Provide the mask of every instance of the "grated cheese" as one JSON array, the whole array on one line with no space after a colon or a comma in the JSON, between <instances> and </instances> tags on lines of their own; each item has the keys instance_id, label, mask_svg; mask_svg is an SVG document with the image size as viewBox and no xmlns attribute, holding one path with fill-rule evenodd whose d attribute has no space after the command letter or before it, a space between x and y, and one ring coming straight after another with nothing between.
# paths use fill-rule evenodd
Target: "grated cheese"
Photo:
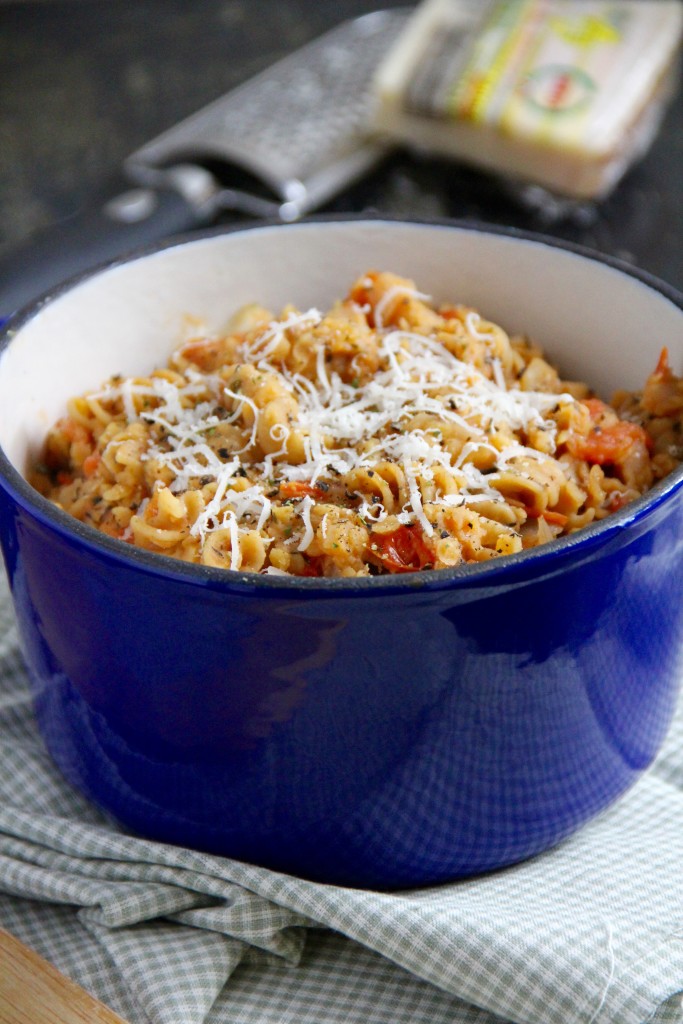
<instances>
[{"instance_id":1,"label":"grated cheese","mask_svg":"<svg viewBox=\"0 0 683 1024\"><path fill-rule=\"evenodd\" d=\"M256 445L261 411L252 398L227 386L217 375L189 368L181 386L159 375L144 385L130 380L108 386L92 398L120 398L128 422L141 419L164 430L162 439L150 444L143 456L172 471L171 491L181 494L198 478L216 481L214 494L190 530L204 545L212 531L228 529L231 540L231 568L240 569L240 534L246 529L263 529L272 514L272 502L267 495L273 480L314 483L326 474L372 468L382 461L397 463L405 477L409 498L398 514L399 523L418 523L429 538L435 533L424 509L420 480L431 481L438 466L456 475L461 492L437 497L447 507L503 500L489 479L468 460L480 448L492 452L498 472L522 456L542 461L549 457L514 440L501 451L489 439L499 429L523 432L532 425L546 430L553 449L556 425L546 414L560 403L575 401L570 395L540 394L507 387L500 359L491 358L492 380L474 366L458 359L435 339L405 330L384 327L383 315L399 294L426 300L425 294L397 285L384 293L374 310L380 368L369 381L354 386L326 367L326 347L320 342L315 351L315 376L312 380L272 359L286 333L320 326L324 316L316 309L291 313L253 333L237 352L240 362L255 364L299 404L296 424L275 423L268 433L279 447L256 463L249 462L249 486L241 490L233 486L242 466L241 457ZM253 418L247 442L227 460L218 456L206 439L219 423L239 424L246 406ZM417 429L411 422L418 414L429 414L468 433L468 439L455 459L445 446L442 431ZM307 494L295 506L300 525L291 539L298 552L306 552L315 536L310 514L316 502ZM380 498L362 498L356 511L363 520L379 523L389 515ZM491 342L494 335L480 330L480 315L469 311L464 324L471 337ZM301 434L302 459L292 464L286 457L293 429ZM215 405L229 399L227 419L216 416ZM323 537L327 528L327 515L322 522Z\"/></svg>"},{"instance_id":2,"label":"grated cheese","mask_svg":"<svg viewBox=\"0 0 683 1024\"><path fill-rule=\"evenodd\" d=\"M494 334L490 331L480 331L478 328L481 321L480 315L474 311L470 311L466 314L465 321L467 330L472 336L478 340L491 340Z\"/></svg>"},{"instance_id":3,"label":"grated cheese","mask_svg":"<svg viewBox=\"0 0 683 1024\"><path fill-rule=\"evenodd\" d=\"M302 500L298 506L297 511L304 523L305 531L296 550L303 552L307 550L314 536L314 531L311 523L310 512L315 503L308 494Z\"/></svg>"}]
</instances>

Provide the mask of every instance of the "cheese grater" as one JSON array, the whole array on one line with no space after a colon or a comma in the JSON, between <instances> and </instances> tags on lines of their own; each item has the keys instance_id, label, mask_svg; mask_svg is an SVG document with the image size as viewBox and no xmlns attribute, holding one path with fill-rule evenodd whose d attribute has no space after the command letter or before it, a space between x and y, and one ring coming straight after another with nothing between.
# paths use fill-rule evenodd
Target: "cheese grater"
<instances>
[{"instance_id":1,"label":"cheese grater","mask_svg":"<svg viewBox=\"0 0 683 1024\"><path fill-rule=\"evenodd\" d=\"M100 201L0 255L0 319L67 279L148 244L212 222L223 210L291 222L318 207L368 171L388 150L390 144L369 130L374 101L372 82L376 69L406 23L409 10L378 11L344 23L290 55L139 148L124 161L123 172L107 188Z\"/></svg>"},{"instance_id":2,"label":"cheese grater","mask_svg":"<svg viewBox=\"0 0 683 1024\"><path fill-rule=\"evenodd\" d=\"M369 169L386 153L388 144L369 134L373 96L371 84L379 63L406 23L408 11L379 11L348 21L292 54L140 148L127 159L124 166L129 177L143 185L167 183L200 195L203 186L209 206L292 221L324 203ZM195 172L203 167L205 176Z\"/></svg>"}]
</instances>

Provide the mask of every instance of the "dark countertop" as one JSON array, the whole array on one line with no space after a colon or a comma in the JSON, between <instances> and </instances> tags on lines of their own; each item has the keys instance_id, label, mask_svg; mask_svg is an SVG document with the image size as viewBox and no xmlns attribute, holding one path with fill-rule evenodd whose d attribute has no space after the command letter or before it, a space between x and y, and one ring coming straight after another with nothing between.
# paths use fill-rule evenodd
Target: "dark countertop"
<instances>
[{"instance_id":1,"label":"dark countertop","mask_svg":"<svg viewBox=\"0 0 683 1024\"><path fill-rule=\"evenodd\" d=\"M4 54L0 67L0 244L5 252L31 234L73 213L106 190L125 157L144 142L335 24L381 7L370 0L206 0L29 0L0 3L0 37ZM683 95L679 92L651 151L600 208L583 207L561 220L519 204L490 176L446 162L416 158L400 151L386 159L375 171L325 208L336 211L371 211L404 216L477 218L494 223L525 227L584 244L634 263L683 290Z\"/></svg>"}]
</instances>

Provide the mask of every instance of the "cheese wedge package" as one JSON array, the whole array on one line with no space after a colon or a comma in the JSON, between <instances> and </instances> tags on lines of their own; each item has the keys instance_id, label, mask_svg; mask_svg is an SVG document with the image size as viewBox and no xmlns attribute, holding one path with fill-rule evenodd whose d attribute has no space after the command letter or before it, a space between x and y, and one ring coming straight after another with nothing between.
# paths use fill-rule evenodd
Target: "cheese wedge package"
<instances>
[{"instance_id":1,"label":"cheese wedge package","mask_svg":"<svg viewBox=\"0 0 683 1024\"><path fill-rule=\"evenodd\" d=\"M375 84L377 99L375 118L377 130L426 152L453 157L522 182L537 184L558 195L583 200L604 199L628 168L649 149L677 83L678 56L683 30L683 4L678 0L427 0L417 8L378 69Z\"/></svg>"}]
</instances>

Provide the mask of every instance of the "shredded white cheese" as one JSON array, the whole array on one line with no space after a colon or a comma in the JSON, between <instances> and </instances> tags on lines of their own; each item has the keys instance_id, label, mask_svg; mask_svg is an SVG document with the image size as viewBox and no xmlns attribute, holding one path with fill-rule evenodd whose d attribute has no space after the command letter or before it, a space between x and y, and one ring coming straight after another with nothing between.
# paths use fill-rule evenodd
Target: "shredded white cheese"
<instances>
[{"instance_id":1,"label":"shredded white cheese","mask_svg":"<svg viewBox=\"0 0 683 1024\"><path fill-rule=\"evenodd\" d=\"M522 432L533 425L547 431L552 449L556 425L546 414L560 403L574 400L569 395L539 394L507 386L499 358L491 357L492 381L471 364L460 361L439 342L421 334L385 327L383 318L390 304L403 294L426 300L422 293L400 286L388 289L374 309L380 368L366 383L348 384L326 365L326 350L322 342L315 350L314 379L290 371L273 356L288 331L314 329L324 318L316 308L271 322L242 346L238 354L241 362L256 364L299 404L296 424L276 423L268 433L279 447L256 464L249 460L249 486L241 490L233 486L238 475L244 475L240 457L256 446L261 410L252 398L229 387L217 375L192 369L186 372L187 383L180 386L162 376L152 377L150 386L128 381L113 383L92 398L120 398L127 421L143 420L160 428L164 435L143 454L172 472L171 491L178 493L188 489L191 480L216 480L215 492L190 531L203 543L215 529L229 529L231 541L231 568L240 568L240 535L247 529L262 530L271 517L272 503L268 496L273 480L314 483L322 477L372 467L384 459L399 464L405 476L410 500L397 512L400 523L418 522L427 537L435 532L424 511L420 480L432 480L435 468L442 466L458 476L460 493L438 496L438 500L450 506L502 499L491 483L468 459L481 448L491 452L495 471L504 470L513 458L526 457L541 461L549 456L514 441L500 451L489 439L498 428ZM251 411L248 441L224 459L207 441L219 423L240 424L246 406ZM468 439L455 459L447 449L440 429L419 430L411 421L422 413L432 415L445 426L452 424L467 432ZM294 540L298 552L306 552L315 535L310 513L316 502L307 494L295 506L303 528ZM360 498L357 513L367 522L380 522L388 514L379 496L374 500ZM465 318L466 329L474 338L491 341L493 333L480 330L480 317L472 311ZM293 429L301 434L304 459L291 463L286 454ZM327 529L327 515L322 520L323 538Z\"/></svg>"}]
</instances>

